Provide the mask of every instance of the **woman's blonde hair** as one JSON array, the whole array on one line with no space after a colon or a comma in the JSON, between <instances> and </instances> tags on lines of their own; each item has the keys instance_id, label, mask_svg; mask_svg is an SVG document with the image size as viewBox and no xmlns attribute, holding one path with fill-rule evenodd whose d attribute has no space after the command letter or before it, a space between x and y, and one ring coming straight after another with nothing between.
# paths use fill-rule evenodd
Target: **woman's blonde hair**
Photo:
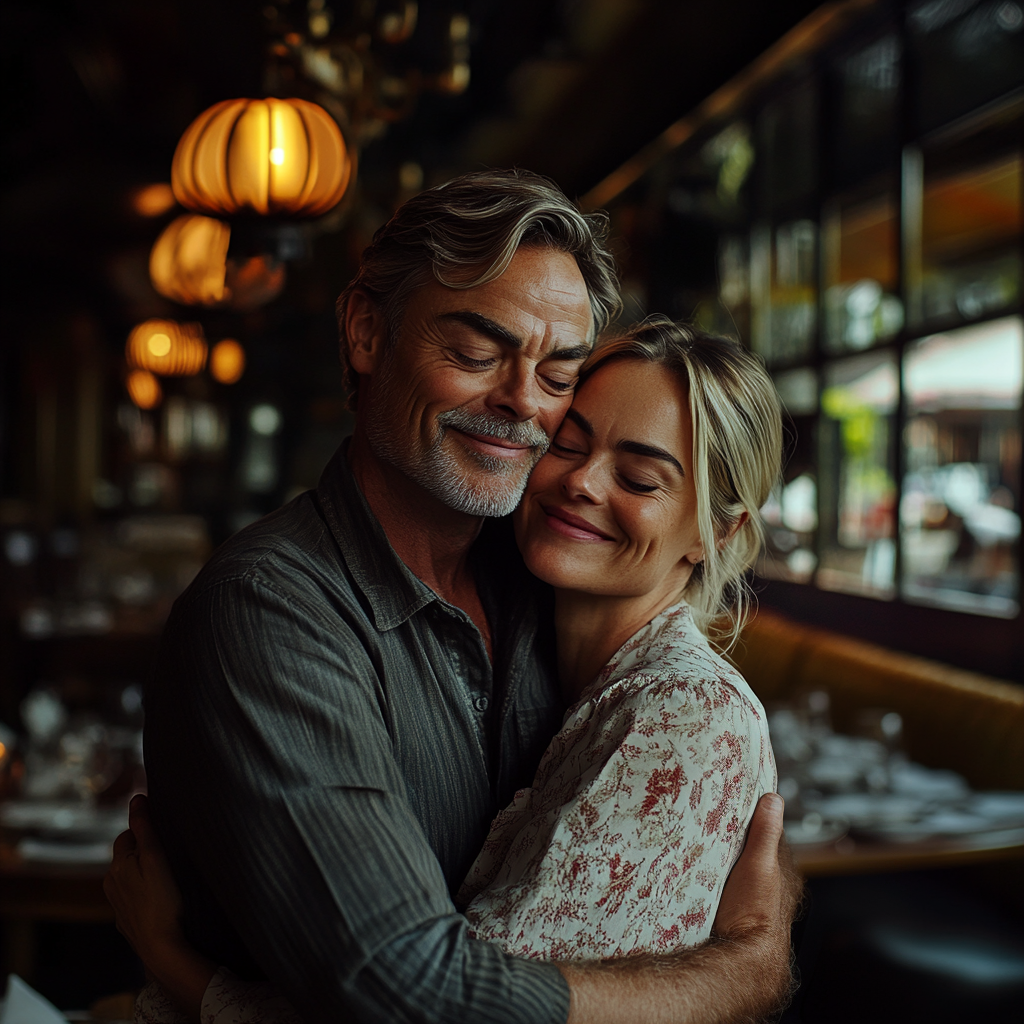
<instances>
[{"instance_id":1,"label":"woman's blonde hair","mask_svg":"<svg viewBox=\"0 0 1024 1024\"><path fill-rule=\"evenodd\" d=\"M637 359L662 365L677 375L688 389L693 435L693 466L698 526L705 553L682 594L692 608L696 624L704 632L714 631L716 640L727 650L735 643L749 610L752 595L745 575L761 551L764 534L760 511L780 475L783 444L781 407L777 392L762 362L737 343L662 317L651 317L596 348L581 369L580 384L611 360ZM745 512L746 520L729 535Z\"/></svg>"}]
</instances>

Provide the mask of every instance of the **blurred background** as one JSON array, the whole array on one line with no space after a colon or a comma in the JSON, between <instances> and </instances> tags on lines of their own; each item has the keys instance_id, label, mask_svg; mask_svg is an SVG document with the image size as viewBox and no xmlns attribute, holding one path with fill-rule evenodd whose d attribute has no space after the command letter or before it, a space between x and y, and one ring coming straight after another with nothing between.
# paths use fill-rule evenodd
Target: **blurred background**
<instances>
[{"instance_id":1,"label":"blurred background","mask_svg":"<svg viewBox=\"0 0 1024 1024\"><path fill-rule=\"evenodd\" d=\"M2 2L0 484L0 958L66 1011L138 985L138 968L113 930L97 886L129 794L142 788L142 689L169 606L223 539L310 487L350 427L332 307L374 231L406 197L468 169L521 166L550 176L586 209L608 209L623 278L624 322L663 312L739 339L766 360L786 405L789 452L784 481L764 510L770 544L755 581L765 625L738 657L773 714L794 840L804 840L815 911L801 934L807 994L789 1013L794 1020L898 1019L960 1020L971 1006L997 1016L1023 994L1024 944L1020 925L1024 808L1024 650L1020 610L1024 5L1013 0L847 0L835 3L649 0L58 0ZM299 139L305 157L297 186L282 161ZM245 170L246 149L263 145L263 178Z\"/></svg>"}]
</instances>

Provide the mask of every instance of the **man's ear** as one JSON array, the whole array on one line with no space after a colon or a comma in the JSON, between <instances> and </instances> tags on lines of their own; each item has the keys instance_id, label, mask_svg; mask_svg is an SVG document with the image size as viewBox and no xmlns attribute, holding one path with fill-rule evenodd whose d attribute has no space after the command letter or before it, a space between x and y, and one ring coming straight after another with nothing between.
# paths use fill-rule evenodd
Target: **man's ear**
<instances>
[{"instance_id":1,"label":"man's ear","mask_svg":"<svg viewBox=\"0 0 1024 1024\"><path fill-rule=\"evenodd\" d=\"M360 375L371 375L374 371L384 343L385 335L385 327L383 317L375 303L363 292L357 289L350 294L345 313L345 334L348 358L353 371Z\"/></svg>"}]
</instances>

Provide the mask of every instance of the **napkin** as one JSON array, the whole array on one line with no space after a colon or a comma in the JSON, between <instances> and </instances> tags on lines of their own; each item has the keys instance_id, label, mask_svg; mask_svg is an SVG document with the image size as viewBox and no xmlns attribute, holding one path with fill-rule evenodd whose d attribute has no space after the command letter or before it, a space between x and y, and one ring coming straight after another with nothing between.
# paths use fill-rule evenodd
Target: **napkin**
<instances>
[{"instance_id":1,"label":"napkin","mask_svg":"<svg viewBox=\"0 0 1024 1024\"><path fill-rule=\"evenodd\" d=\"M24 982L17 975L11 974L8 978L6 994L0 1014L0 1024L67 1024L66 1018L56 1007Z\"/></svg>"}]
</instances>

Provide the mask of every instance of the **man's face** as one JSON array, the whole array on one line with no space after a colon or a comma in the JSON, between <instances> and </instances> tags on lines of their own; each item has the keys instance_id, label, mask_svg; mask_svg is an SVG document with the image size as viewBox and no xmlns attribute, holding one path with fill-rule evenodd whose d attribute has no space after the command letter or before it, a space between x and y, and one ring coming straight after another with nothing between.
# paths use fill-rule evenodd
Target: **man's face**
<instances>
[{"instance_id":1,"label":"man's face","mask_svg":"<svg viewBox=\"0 0 1024 1024\"><path fill-rule=\"evenodd\" d=\"M517 505L531 470L543 454L570 403L580 364L589 352L592 317L586 285L573 257L548 248L520 248L502 276L466 291L449 288L433 280L410 295L394 344L384 347L371 376L366 413L367 435L375 456L399 469L447 506L477 516L507 515Z\"/></svg>"}]
</instances>

